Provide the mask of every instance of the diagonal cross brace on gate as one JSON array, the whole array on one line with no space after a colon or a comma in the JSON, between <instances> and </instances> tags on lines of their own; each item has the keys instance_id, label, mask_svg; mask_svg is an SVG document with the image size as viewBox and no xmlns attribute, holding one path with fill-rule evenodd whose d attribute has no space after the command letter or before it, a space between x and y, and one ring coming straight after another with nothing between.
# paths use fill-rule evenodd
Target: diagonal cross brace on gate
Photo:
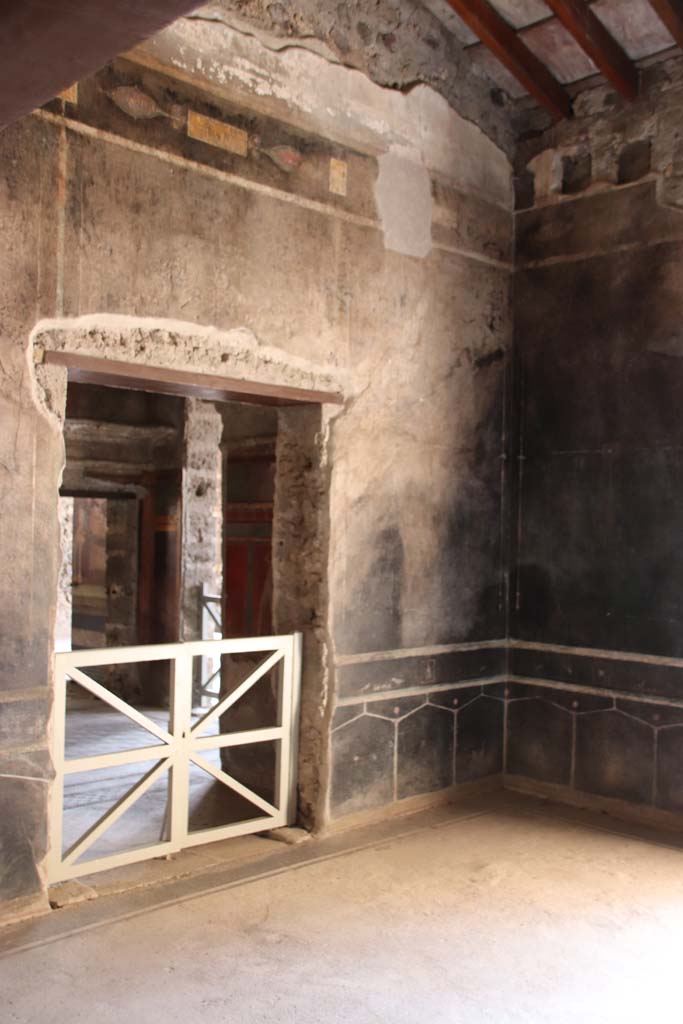
<instances>
[{"instance_id":1,"label":"diagonal cross brace on gate","mask_svg":"<svg viewBox=\"0 0 683 1024\"><path fill-rule=\"evenodd\" d=\"M301 633L278 636L192 642L57 653L54 657L55 679L51 750L55 772L50 799L50 844L47 861L48 883L173 853L190 846L292 824L296 814L296 773L301 667ZM154 745L68 759L65 750L67 680L71 680L145 730L158 741ZM118 800L67 849L63 851L64 782L69 775L149 762L151 767ZM171 660L173 666L168 730L103 686L82 670L92 667ZM81 857L164 775L169 783L164 829L159 842L84 861ZM192 719L192 662L195 657L264 653L268 656L241 684L193 724ZM191 763L248 801L261 814L232 824L189 831L189 776ZM275 800L270 803L223 769L219 769L203 756L203 751L275 741L276 752ZM276 666L281 667L277 726L205 736L201 734L251 690L254 685Z\"/></svg>"}]
</instances>

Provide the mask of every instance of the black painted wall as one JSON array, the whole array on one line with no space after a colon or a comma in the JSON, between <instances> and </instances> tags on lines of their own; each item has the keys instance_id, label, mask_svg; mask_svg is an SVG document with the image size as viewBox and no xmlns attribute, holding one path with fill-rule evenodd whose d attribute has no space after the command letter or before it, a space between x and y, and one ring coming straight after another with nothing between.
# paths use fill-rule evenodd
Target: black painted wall
<instances>
[{"instance_id":1,"label":"black painted wall","mask_svg":"<svg viewBox=\"0 0 683 1024\"><path fill-rule=\"evenodd\" d=\"M683 316L683 214L659 206L654 181L518 214L518 271L515 288L519 481L517 537L512 634L519 639L683 657Z\"/></svg>"},{"instance_id":2,"label":"black painted wall","mask_svg":"<svg viewBox=\"0 0 683 1024\"><path fill-rule=\"evenodd\" d=\"M568 176L564 195L535 196L527 188L516 221L514 328L509 405L508 495L501 507L509 543L509 601L506 643L488 647L499 626L493 615L471 633L447 639L479 642L477 649L452 651L434 658L398 657L337 667L340 708L333 723L331 812L335 816L501 773L510 785L529 779L570 800L582 794L677 814L683 813L683 149L675 143L683 107L683 83L677 101L662 100L658 121L652 121L653 97L630 109L627 123L606 92L601 131L578 118L521 148L521 166L545 146L567 144L586 171L580 182ZM612 185L595 176L607 144L614 164ZM456 533L464 544L472 524L463 522ZM392 688L413 693L391 700ZM444 550L444 572L452 561Z\"/></svg>"},{"instance_id":3,"label":"black painted wall","mask_svg":"<svg viewBox=\"0 0 683 1024\"><path fill-rule=\"evenodd\" d=\"M613 146L614 184L596 191L590 173L583 183L586 193L535 197L526 188L516 218L516 246L513 428L511 436L511 555L509 683L507 713L507 775L667 811L683 812L683 660L683 591L683 215L672 187L681 178L667 124L673 112L680 123L683 91L676 108L671 95L654 120L655 99L632 108L628 124L618 112L603 118L601 135L587 118L523 146L518 172L543 145L582 147L589 171ZM644 135L617 150L617 132ZM638 166L626 159L636 146Z\"/></svg>"},{"instance_id":4,"label":"black painted wall","mask_svg":"<svg viewBox=\"0 0 683 1024\"><path fill-rule=\"evenodd\" d=\"M337 768L332 777L331 810L335 817L388 804L392 802L500 775L503 768L504 744L504 684L457 686L412 696L398 696L392 699L372 700L337 708L332 723L332 759Z\"/></svg>"},{"instance_id":5,"label":"black painted wall","mask_svg":"<svg viewBox=\"0 0 683 1024\"><path fill-rule=\"evenodd\" d=\"M649 140L639 140L637 166L624 161L636 143L628 142L613 155L618 169L613 186L593 190L590 174L565 197L545 197L516 214L515 332L510 378L509 493L501 505L509 536L509 617L505 644L488 646L502 624L493 617L471 633L448 638L480 645L431 657L397 657L337 667L340 706L333 721L331 810L333 817L494 775L541 784L561 798L583 794L667 812L683 813L683 209L671 204L676 179L683 197L683 161L674 175L655 173ZM456 535L465 543L471 524L461 523ZM392 688L413 693L391 699ZM589 152L585 166L596 164Z\"/></svg>"},{"instance_id":6,"label":"black painted wall","mask_svg":"<svg viewBox=\"0 0 683 1024\"><path fill-rule=\"evenodd\" d=\"M508 688L506 773L509 779L516 777L567 788L576 792L680 814L683 810L683 707L672 707L659 702L634 701L578 689L570 690L541 685L512 683Z\"/></svg>"}]
</instances>

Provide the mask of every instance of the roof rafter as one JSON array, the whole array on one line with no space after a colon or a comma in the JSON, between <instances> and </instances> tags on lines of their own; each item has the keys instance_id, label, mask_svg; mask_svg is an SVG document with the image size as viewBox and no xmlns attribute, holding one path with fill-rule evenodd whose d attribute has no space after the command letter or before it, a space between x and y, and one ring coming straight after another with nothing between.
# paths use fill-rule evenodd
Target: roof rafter
<instances>
[{"instance_id":1,"label":"roof rafter","mask_svg":"<svg viewBox=\"0 0 683 1024\"><path fill-rule=\"evenodd\" d=\"M638 92L638 70L618 43L584 0L546 0L544 1L603 74L627 100L634 100Z\"/></svg>"},{"instance_id":2,"label":"roof rafter","mask_svg":"<svg viewBox=\"0 0 683 1024\"><path fill-rule=\"evenodd\" d=\"M571 115L571 102L569 96L547 68L528 48L517 34L499 14L484 0L448 0L450 5L480 40L537 100L558 120Z\"/></svg>"},{"instance_id":3,"label":"roof rafter","mask_svg":"<svg viewBox=\"0 0 683 1024\"><path fill-rule=\"evenodd\" d=\"M683 49L683 5L680 0L649 0L651 6L679 46Z\"/></svg>"}]
</instances>

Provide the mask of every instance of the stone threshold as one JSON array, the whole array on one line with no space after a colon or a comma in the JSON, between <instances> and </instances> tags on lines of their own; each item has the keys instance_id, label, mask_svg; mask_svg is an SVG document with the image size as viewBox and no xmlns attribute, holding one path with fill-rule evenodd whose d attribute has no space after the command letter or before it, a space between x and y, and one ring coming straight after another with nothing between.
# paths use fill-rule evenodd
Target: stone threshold
<instances>
[{"instance_id":1,"label":"stone threshold","mask_svg":"<svg viewBox=\"0 0 683 1024\"><path fill-rule=\"evenodd\" d=\"M51 885L48 889L48 898L51 909L57 910L95 899L165 884L191 876L196 876L222 868L259 862L279 848L270 833L231 838L188 848L167 856L146 860L91 874L85 873L77 878ZM308 838L309 834L301 830L287 830L299 832Z\"/></svg>"},{"instance_id":2,"label":"stone threshold","mask_svg":"<svg viewBox=\"0 0 683 1024\"><path fill-rule=\"evenodd\" d=\"M282 845L297 846L308 840L320 840L361 828L462 802L501 789L503 776L497 775L471 783L409 798L344 817L330 823L315 836L301 828L287 827L261 833L232 838L188 848L167 856L146 860L56 883L47 889L50 910L60 910L99 898L110 897L203 875L217 870L238 869L247 864L256 866L265 859L280 852ZM26 918L36 915L34 911L26 914Z\"/></svg>"},{"instance_id":3,"label":"stone threshold","mask_svg":"<svg viewBox=\"0 0 683 1024\"><path fill-rule=\"evenodd\" d=\"M576 827L609 832L627 839L654 843L683 851L683 836L661 831L641 822L622 823L604 815L514 792L500 790L462 801L360 827L295 845L263 840L266 855L246 861L235 858L231 863L196 873L70 905L22 924L9 925L0 932L0 957L43 946L70 936L236 887L352 854L404 839L429 829L457 828L461 822L485 815L509 815L511 820L549 818L567 821Z\"/></svg>"},{"instance_id":4,"label":"stone threshold","mask_svg":"<svg viewBox=\"0 0 683 1024\"><path fill-rule=\"evenodd\" d=\"M292 845L258 837L249 837L263 843L264 855L245 859L234 856L230 862L198 870L142 885L67 904L44 915L0 929L0 958L110 923L134 918L142 914L317 863L324 860L340 857L414 834L427 828L441 827L488 812L474 799L455 806L447 805L419 814L403 816L363 828L350 829L345 832ZM181 852L170 872L182 870L183 856ZM236 843L234 839L224 843Z\"/></svg>"}]
</instances>

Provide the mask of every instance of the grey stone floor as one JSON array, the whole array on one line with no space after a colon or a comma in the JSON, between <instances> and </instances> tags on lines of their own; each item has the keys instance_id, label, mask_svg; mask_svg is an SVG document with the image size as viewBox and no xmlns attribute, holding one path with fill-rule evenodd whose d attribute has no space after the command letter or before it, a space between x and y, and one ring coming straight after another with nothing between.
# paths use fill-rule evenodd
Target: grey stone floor
<instances>
[{"instance_id":1,"label":"grey stone floor","mask_svg":"<svg viewBox=\"0 0 683 1024\"><path fill-rule=\"evenodd\" d=\"M409 1024L426 1021L444 1024L636 1024L681 1021L680 954L683 944L683 854L673 839L610 823L607 819L554 809L532 800L507 795L480 801L477 807L446 809L286 849L257 868L251 877L223 872L203 881L187 880L139 895L102 900L57 912L9 934L0 968L4 1021L22 1024L118 1024L122 1018L151 1024L295 1021L299 1024Z\"/></svg>"}]
</instances>

